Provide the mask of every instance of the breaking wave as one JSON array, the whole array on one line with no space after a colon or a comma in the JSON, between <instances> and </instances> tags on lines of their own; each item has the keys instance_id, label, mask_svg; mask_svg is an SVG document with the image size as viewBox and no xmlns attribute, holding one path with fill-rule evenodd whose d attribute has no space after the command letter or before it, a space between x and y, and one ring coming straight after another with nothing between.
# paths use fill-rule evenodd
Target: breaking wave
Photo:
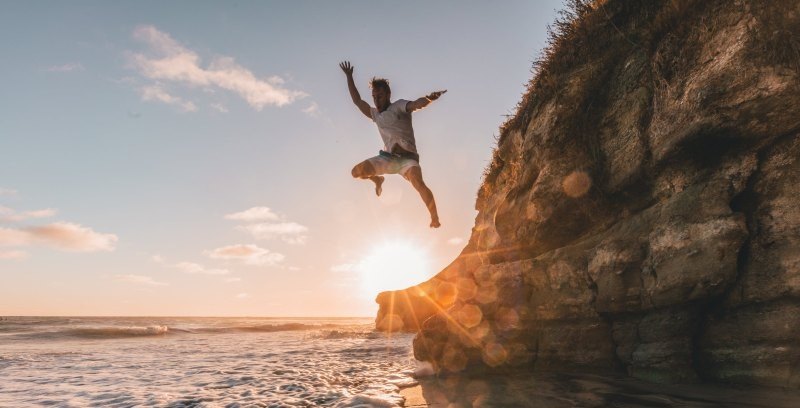
<instances>
[{"instance_id":1,"label":"breaking wave","mask_svg":"<svg viewBox=\"0 0 800 408\"><path fill-rule=\"evenodd\" d=\"M94 325L78 324L59 325L33 325L29 324L12 327L0 325L0 334L8 339L53 340L73 338L88 339L111 339L145 337L202 334L267 333L297 331L320 331L309 336L316 338L361 338L370 337L371 328L357 327L329 323L311 324L293 322L287 323L265 324L253 324L222 326L215 325L203 326L194 325L181 327L164 324L148 325Z\"/></svg>"}]
</instances>

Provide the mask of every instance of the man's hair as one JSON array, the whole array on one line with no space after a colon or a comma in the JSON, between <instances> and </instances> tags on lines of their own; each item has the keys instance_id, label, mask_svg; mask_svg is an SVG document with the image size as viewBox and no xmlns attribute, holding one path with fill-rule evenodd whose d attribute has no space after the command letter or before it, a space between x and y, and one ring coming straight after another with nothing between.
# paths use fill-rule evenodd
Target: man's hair
<instances>
[{"instance_id":1,"label":"man's hair","mask_svg":"<svg viewBox=\"0 0 800 408\"><path fill-rule=\"evenodd\" d=\"M388 80L383 78L373 77L371 81L370 82L370 87L373 89L384 89L388 92L391 93L391 91Z\"/></svg>"}]
</instances>

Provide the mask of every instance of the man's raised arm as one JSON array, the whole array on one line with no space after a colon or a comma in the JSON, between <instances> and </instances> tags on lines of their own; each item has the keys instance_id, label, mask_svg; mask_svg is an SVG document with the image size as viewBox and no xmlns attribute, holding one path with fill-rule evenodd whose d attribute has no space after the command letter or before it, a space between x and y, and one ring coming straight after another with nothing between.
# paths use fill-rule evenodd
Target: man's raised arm
<instances>
[{"instance_id":1,"label":"man's raised arm","mask_svg":"<svg viewBox=\"0 0 800 408\"><path fill-rule=\"evenodd\" d=\"M353 102L359 109L364 115L371 119L372 117L369 104L361 98L359 93L354 82L353 75L354 68L349 61L344 61L339 64L340 68L343 70L347 77L348 86L349 92Z\"/></svg>"},{"instance_id":2,"label":"man's raised arm","mask_svg":"<svg viewBox=\"0 0 800 408\"><path fill-rule=\"evenodd\" d=\"M447 90L440 91L436 91L431 93L426 96L413 101L408 102L406 106L406 112L412 112L421 109L429 105L432 101L436 100L443 94L447 92Z\"/></svg>"}]
</instances>

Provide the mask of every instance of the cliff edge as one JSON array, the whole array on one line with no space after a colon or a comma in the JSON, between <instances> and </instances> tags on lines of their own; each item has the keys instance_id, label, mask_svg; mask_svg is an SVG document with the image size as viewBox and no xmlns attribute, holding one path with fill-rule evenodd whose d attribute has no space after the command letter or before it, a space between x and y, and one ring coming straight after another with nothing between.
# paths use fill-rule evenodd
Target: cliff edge
<instances>
[{"instance_id":1,"label":"cliff edge","mask_svg":"<svg viewBox=\"0 0 800 408\"><path fill-rule=\"evenodd\" d=\"M743 0L628 0L574 1L552 28L551 41L514 116L501 127L497 147L477 197L477 216L469 243L456 260L431 280L401 291L380 293L376 324L379 330L415 330L414 355L444 372L515 367L542 369L620 370L638 378L666 382L706 380L800 386L800 155L800 2Z\"/></svg>"}]
</instances>

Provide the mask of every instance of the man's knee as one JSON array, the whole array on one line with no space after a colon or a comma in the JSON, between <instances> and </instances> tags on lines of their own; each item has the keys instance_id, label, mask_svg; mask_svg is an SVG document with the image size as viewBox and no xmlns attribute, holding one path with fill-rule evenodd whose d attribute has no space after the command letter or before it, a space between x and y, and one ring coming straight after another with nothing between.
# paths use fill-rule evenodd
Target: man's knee
<instances>
[{"instance_id":1,"label":"man's knee","mask_svg":"<svg viewBox=\"0 0 800 408\"><path fill-rule=\"evenodd\" d=\"M353 167L351 171L351 174L353 178L361 178L361 170L360 165L357 165Z\"/></svg>"}]
</instances>

